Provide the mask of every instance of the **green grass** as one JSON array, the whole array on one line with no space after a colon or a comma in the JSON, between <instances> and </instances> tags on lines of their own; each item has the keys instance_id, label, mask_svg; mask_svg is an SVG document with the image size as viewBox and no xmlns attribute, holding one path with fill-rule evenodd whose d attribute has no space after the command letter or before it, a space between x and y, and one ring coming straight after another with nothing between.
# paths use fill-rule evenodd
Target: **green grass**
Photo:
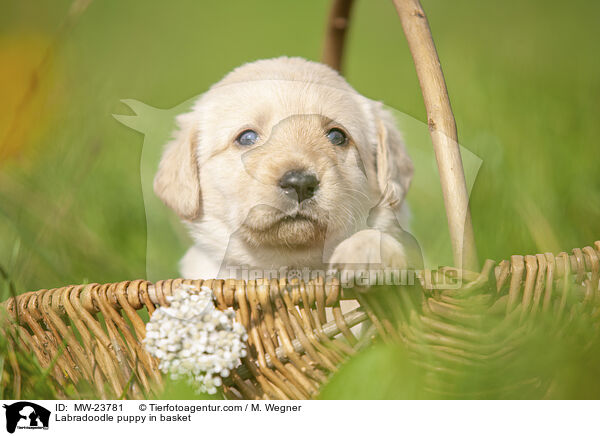
<instances>
[{"instance_id":1,"label":"green grass","mask_svg":"<svg viewBox=\"0 0 600 436\"><path fill-rule=\"evenodd\" d=\"M318 60L328 1L314 0L299 2L230 0L226 2L196 1L96 1L69 27L63 26L71 1L29 2L0 0L0 102L0 202L0 262L19 292L83 282L107 282L146 277L147 224L139 170L144 136L116 121L111 114L131 114L121 100L131 98L161 109L170 109L207 89L233 67L251 60L282 55L297 55ZM438 48L458 126L461 144L483 161L472 189L471 206L480 258L504 259L513 254L568 250L589 244L600 237L600 174L598 170L600 90L600 58L596 54L600 36L600 3L576 0L565 9L564 2L533 0L494 2L423 0ZM426 119L419 86L398 19L390 2L358 0L350 33L345 72L350 83L360 92L420 121ZM176 263L186 242L178 229L171 244L152 259L166 279L177 275ZM427 234L432 213L423 197L414 199L414 233ZM30 82L33 68L41 62L49 46L55 47L34 82ZM7 143L4 139L14 118L18 128ZM0 281L3 300L9 296L7 281ZM431 206L443 224L439 202ZM434 175L426 178L432 189L437 187ZM16 110L19 101L26 101L25 111ZM26 97L29 84L35 83L34 92ZM426 142L412 147L430 147Z\"/></svg>"}]
</instances>

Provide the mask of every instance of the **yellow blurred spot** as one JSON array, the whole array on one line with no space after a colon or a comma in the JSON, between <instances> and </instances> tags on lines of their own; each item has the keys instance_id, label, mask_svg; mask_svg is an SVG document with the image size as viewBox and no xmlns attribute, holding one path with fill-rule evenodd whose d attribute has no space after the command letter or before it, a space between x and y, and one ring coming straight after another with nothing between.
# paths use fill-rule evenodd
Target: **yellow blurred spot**
<instances>
[{"instance_id":1,"label":"yellow blurred spot","mask_svg":"<svg viewBox=\"0 0 600 436\"><path fill-rule=\"evenodd\" d=\"M0 36L0 166L11 158L23 157L48 124L49 110L44 108L49 98L51 89L53 84L49 48L52 43L51 39L45 35L16 33Z\"/></svg>"}]
</instances>

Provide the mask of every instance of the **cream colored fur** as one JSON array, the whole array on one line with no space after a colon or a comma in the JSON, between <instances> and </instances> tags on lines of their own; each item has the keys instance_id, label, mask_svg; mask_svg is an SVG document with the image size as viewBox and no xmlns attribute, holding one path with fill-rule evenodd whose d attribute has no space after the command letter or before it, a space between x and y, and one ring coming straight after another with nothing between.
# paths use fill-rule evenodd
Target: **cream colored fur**
<instances>
[{"instance_id":1,"label":"cream colored fur","mask_svg":"<svg viewBox=\"0 0 600 436\"><path fill-rule=\"evenodd\" d=\"M361 96L335 71L324 65L299 58L283 57L249 63L234 70L199 98L190 112L178 117L179 129L165 150L154 183L156 194L186 222L195 243L181 261L181 274L187 278L226 278L231 275L228 266L269 270L283 267L325 269L333 266L345 271L360 265L404 266L406 261L403 245L387 233L402 209L413 170L392 116L379 103ZM277 182L286 171L298 168L314 172L321 182L315 196L299 205L282 194ZM350 143L343 147L332 145L326 137L327 130L337 126L349 134ZM244 148L235 142L238 135L248 128L259 133L259 142ZM369 229L367 219L372 207L378 207L380 211ZM301 213L304 219L291 219Z\"/></svg>"}]
</instances>

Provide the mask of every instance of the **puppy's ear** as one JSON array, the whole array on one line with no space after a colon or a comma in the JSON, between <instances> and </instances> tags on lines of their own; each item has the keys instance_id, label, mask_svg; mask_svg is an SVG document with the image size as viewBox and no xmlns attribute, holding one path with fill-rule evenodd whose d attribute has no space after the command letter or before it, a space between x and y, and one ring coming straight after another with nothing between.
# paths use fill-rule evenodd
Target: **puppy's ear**
<instances>
[{"instance_id":1,"label":"puppy's ear","mask_svg":"<svg viewBox=\"0 0 600 436\"><path fill-rule=\"evenodd\" d=\"M159 165L158 171L154 179L154 190L157 195L166 205L170 207L183 219L192 220L198 217L200 213L200 191L198 166L196 149L198 132L192 114L184 114L177 117L177 122L179 127L174 140L167 144Z\"/></svg>"},{"instance_id":2,"label":"puppy's ear","mask_svg":"<svg viewBox=\"0 0 600 436\"><path fill-rule=\"evenodd\" d=\"M377 178L378 185L382 196L379 203L380 205L395 208L400 207L409 188L413 173L413 165L406 151L401 134L397 128L395 120L391 113L384 109L379 102L375 108L375 115L377 126L377 147L376 156Z\"/></svg>"}]
</instances>

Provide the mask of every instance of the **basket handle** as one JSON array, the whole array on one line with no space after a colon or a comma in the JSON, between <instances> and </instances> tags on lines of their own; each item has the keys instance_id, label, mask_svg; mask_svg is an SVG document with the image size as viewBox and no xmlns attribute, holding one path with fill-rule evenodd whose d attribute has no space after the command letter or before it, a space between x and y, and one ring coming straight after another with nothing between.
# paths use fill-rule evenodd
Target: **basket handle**
<instances>
[{"instance_id":1,"label":"basket handle","mask_svg":"<svg viewBox=\"0 0 600 436\"><path fill-rule=\"evenodd\" d=\"M403 28L415 66L426 108L429 130L436 157L448 223L453 252L454 264L457 268L463 268L475 271L479 270L471 218L468 201L468 194L459 146L455 120L452 111L442 70L426 16L419 0L393 0ZM328 22L322 59L325 63L341 72L345 35L347 31L353 0L333 0Z\"/></svg>"}]
</instances>

